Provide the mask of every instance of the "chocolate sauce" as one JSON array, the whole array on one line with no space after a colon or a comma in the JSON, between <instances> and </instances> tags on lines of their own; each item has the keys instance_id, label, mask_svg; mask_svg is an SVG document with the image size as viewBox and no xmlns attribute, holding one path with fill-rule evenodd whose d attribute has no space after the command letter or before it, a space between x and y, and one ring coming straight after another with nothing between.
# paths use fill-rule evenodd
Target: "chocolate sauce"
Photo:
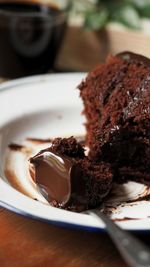
<instances>
[{"instance_id":1,"label":"chocolate sauce","mask_svg":"<svg viewBox=\"0 0 150 267\"><path fill-rule=\"evenodd\" d=\"M75 199L75 203L80 203L80 204L84 202L84 182L82 181L82 177L81 170L78 164L74 160L69 158L66 156L55 153L49 149L42 151L29 161L34 165L35 171L35 181L42 194L51 204L55 203L55 205L62 207L68 206L72 204Z\"/></svg>"},{"instance_id":2,"label":"chocolate sauce","mask_svg":"<svg viewBox=\"0 0 150 267\"><path fill-rule=\"evenodd\" d=\"M36 138L28 137L27 140L37 144L49 143L53 141L52 140L51 138L42 139L40 138Z\"/></svg>"},{"instance_id":3,"label":"chocolate sauce","mask_svg":"<svg viewBox=\"0 0 150 267\"><path fill-rule=\"evenodd\" d=\"M24 147L21 145L17 145L19 144L11 143L13 144L9 144L9 148L14 151L21 151Z\"/></svg>"},{"instance_id":4,"label":"chocolate sauce","mask_svg":"<svg viewBox=\"0 0 150 267\"><path fill-rule=\"evenodd\" d=\"M112 221L119 222L123 222L135 220L141 220L141 218L135 218L126 217L122 218L117 218Z\"/></svg>"},{"instance_id":5,"label":"chocolate sauce","mask_svg":"<svg viewBox=\"0 0 150 267\"><path fill-rule=\"evenodd\" d=\"M0 3L0 76L8 78L12 78L29 75L43 73L53 68L56 56L60 46L66 27L66 12L54 6L48 5L41 4L33 2L27 3L24 1L17 2L15 1L5 1Z\"/></svg>"},{"instance_id":6,"label":"chocolate sauce","mask_svg":"<svg viewBox=\"0 0 150 267\"><path fill-rule=\"evenodd\" d=\"M138 54L127 51L117 54L117 56L125 60L130 62L131 61L137 62L145 65L146 66L150 67L150 59Z\"/></svg>"},{"instance_id":7,"label":"chocolate sauce","mask_svg":"<svg viewBox=\"0 0 150 267\"><path fill-rule=\"evenodd\" d=\"M129 200L125 202L127 203L133 203L141 201L148 201L149 203L150 199L150 194L142 196L141 196L136 199L132 200Z\"/></svg>"}]
</instances>

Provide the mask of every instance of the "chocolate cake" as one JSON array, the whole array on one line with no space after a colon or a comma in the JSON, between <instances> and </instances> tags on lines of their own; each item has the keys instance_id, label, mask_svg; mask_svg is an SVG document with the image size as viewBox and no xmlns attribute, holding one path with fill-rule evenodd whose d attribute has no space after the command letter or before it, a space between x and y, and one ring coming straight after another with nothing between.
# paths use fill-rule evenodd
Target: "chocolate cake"
<instances>
[{"instance_id":1,"label":"chocolate cake","mask_svg":"<svg viewBox=\"0 0 150 267\"><path fill-rule=\"evenodd\" d=\"M144 183L150 185L150 60L142 56L129 52L125 52L114 56L109 56L104 64L98 65L79 86L81 96L84 103L84 113L87 119L86 127L87 131L86 142L90 150L88 156L85 155L84 146L77 142L74 137L66 138L58 138L54 139L50 147L41 151L29 160L34 168L34 179L37 186L41 193L48 201L53 206L70 210L79 211L98 206L101 202L110 192L113 182L125 182L130 180Z\"/></svg>"},{"instance_id":2,"label":"chocolate cake","mask_svg":"<svg viewBox=\"0 0 150 267\"><path fill-rule=\"evenodd\" d=\"M109 56L104 64L101 64L96 67L79 86L81 96L84 103L84 111L87 121L86 125L87 131L86 141L90 149L90 160L96 160L98 164L102 162L110 163L115 173L115 177L116 181L121 182L129 180L150 184L150 60L142 56L129 52L125 52L114 56Z\"/></svg>"},{"instance_id":3,"label":"chocolate cake","mask_svg":"<svg viewBox=\"0 0 150 267\"><path fill-rule=\"evenodd\" d=\"M52 205L56 207L79 211L98 206L106 195L108 194L112 186L113 174L109 163L103 163L105 162L98 163L91 160L85 155L83 146L79 143L72 137L65 139L57 138L52 142L52 146L44 150L40 151L37 155L30 159L30 163L34 165L35 173L34 179L40 191L48 201Z\"/></svg>"}]
</instances>

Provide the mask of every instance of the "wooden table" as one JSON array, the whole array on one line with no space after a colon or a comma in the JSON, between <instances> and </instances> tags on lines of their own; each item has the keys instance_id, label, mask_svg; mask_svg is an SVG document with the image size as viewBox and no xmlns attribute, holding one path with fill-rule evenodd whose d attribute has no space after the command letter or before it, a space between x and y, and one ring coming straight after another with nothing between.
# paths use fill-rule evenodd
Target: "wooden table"
<instances>
[{"instance_id":1,"label":"wooden table","mask_svg":"<svg viewBox=\"0 0 150 267\"><path fill-rule=\"evenodd\" d=\"M50 267L89 267L87 266L96 267L128 267L123 261L106 233L93 233L81 231L65 229L22 217L4 209L0 209L0 267Z\"/></svg>"},{"instance_id":2,"label":"wooden table","mask_svg":"<svg viewBox=\"0 0 150 267\"><path fill-rule=\"evenodd\" d=\"M76 230L65 229L29 219L15 214L0 207L0 267L74 267L127 267L127 266L121 258L115 247L106 233L93 233ZM72 66L82 67L78 69L84 68L83 63L85 64L86 70L91 68L99 59L94 57L91 62L91 57L89 54L88 61L85 53L80 62L76 66L76 53L72 59ZM64 53L60 57L59 63L63 63ZM64 51L68 51L68 43L67 46L62 49ZM81 55L84 48L84 44L82 44L82 48ZM78 56L80 58L79 53Z\"/></svg>"}]
</instances>

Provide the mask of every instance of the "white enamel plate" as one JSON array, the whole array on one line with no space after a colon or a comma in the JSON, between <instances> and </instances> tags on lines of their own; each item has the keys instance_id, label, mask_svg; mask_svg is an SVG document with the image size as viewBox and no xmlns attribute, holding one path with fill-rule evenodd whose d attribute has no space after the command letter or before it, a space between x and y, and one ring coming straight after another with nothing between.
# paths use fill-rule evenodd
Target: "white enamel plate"
<instances>
[{"instance_id":1,"label":"white enamel plate","mask_svg":"<svg viewBox=\"0 0 150 267\"><path fill-rule=\"evenodd\" d=\"M105 230L104 225L91 216L86 214L72 212L58 209L50 206L45 201L37 192L34 184L31 179L28 167L28 157L36 153L42 148L50 145L49 141L45 142L35 141L28 138L45 139L64 136L81 136L85 134L83 123L85 119L81 114L83 108L81 99L79 97L79 93L76 88L86 74L77 74L67 74L45 75L16 80L2 84L0 87L0 177L0 205L25 216L68 227L79 227L83 229L98 230ZM131 182L123 185L115 185L110 195L105 202L105 212L123 228L133 230L150 230L150 191L148 187L137 183ZM10 151L7 146L11 143L16 143L23 146L23 149ZM40 201L34 200L35 198Z\"/></svg>"}]
</instances>

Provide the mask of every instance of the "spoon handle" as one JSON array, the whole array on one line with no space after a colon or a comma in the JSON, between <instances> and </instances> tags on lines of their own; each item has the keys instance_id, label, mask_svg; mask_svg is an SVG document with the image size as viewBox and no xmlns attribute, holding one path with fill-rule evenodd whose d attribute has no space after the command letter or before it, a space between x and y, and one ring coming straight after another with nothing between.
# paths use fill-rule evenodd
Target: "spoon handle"
<instances>
[{"instance_id":1,"label":"spoon handle","mask_svg":"<svg viewBox=\"0 0 150 267\"><path fill-rule=\"evenodd\" d=\"M101 212L95 213L93 212L89 212L92 216L99 220L101 219L105 224L107 229L107 231L118 249L126 262L132 267L150 267L150 250L140 241L134 237L128 232L123 230L110 219L105 215Z\"/></svg>"}]
</instances>

